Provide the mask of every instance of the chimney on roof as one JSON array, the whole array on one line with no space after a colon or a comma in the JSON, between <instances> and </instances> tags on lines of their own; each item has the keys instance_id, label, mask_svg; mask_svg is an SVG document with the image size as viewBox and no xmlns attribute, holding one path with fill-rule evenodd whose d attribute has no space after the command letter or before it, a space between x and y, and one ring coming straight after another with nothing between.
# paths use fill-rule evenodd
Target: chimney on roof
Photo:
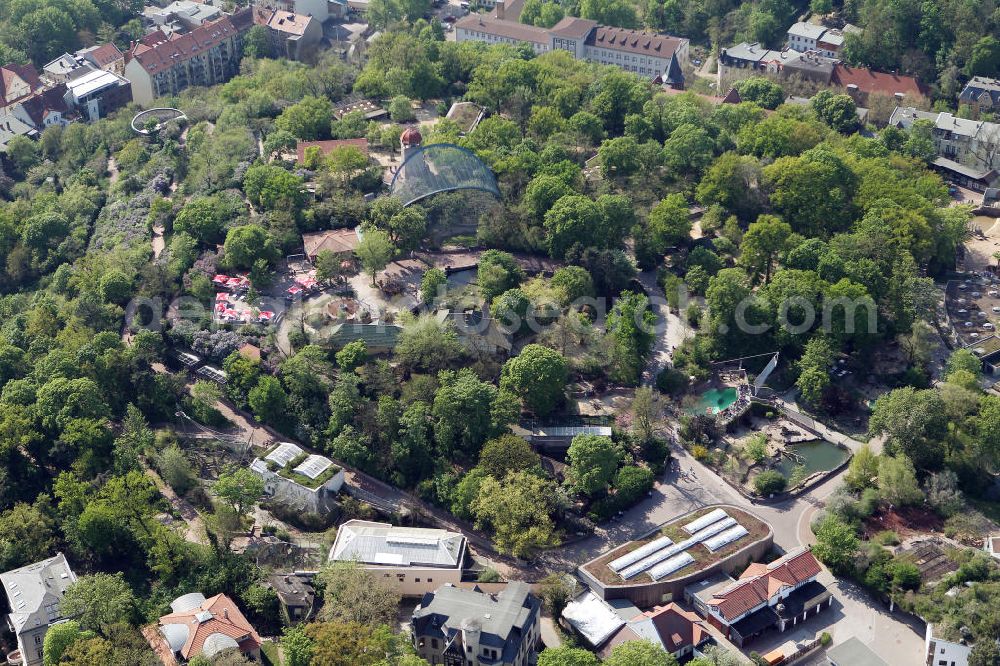
<instances>
[{"instance_id":1,"label":"chimney on roof","mask_svg":"<svg viewBox=\"0 0 1000 666\"><path fill-rule=\"evenodd\" d=\"M893 94L897 101L901 101L904 99L905 95L903 92L897 92Z\"/></svg>"},{"instance_id":2,"label":"chimney on roof","mask_svg":"<svg viewBox=\"0 0 1000 666\"><path fill-rule=\"evenodd\" d=\"M228 608L224 608L223 611L223 615L226 620L230 619L229 618L229 615Z\"/></svg>"},{"instance_id":3,"label":"chimney on roof","mask_svg":"<svg viewBox=\"0 0 1000 666\"><path fill-rule=\"evenodd\" d=\"M496 0L496 14L497 18L502 20L505 19L505 0Z\"/></svg>"}]
</instances>

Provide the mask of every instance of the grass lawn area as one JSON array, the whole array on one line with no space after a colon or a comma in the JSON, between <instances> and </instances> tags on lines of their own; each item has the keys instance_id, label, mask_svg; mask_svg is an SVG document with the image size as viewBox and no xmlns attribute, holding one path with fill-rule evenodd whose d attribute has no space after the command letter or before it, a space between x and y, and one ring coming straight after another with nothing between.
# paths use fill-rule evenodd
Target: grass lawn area
<instances>
[{"instance_id":1,"label":"grass lawn area","mask_svg":"<svg viewBox=\"0 0 1000 666\"><path fill-rule=\"evenodd\" d=\"M280 666L283 662L278 642L267 641L262 643L261 648L265 665L269 663L273 666Z\"/></svg>"}]
</instances>

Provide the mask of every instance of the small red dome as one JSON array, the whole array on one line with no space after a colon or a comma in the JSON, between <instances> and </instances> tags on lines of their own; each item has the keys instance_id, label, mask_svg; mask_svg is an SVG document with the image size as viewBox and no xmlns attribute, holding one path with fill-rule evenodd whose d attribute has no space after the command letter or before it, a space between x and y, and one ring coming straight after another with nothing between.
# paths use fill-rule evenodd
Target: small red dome
<instances>
[{"instance_id":1,"label":"small red dome","mask_svg":"<svg viewBox=\"0 0 1000 666\"><path fill-rule=\"evenodd\" d=\"M419 145L422 141L422 136L418 130L414 127L408 127L401 135L401 143L408 146Z\"/></svg>"}]
</instances>

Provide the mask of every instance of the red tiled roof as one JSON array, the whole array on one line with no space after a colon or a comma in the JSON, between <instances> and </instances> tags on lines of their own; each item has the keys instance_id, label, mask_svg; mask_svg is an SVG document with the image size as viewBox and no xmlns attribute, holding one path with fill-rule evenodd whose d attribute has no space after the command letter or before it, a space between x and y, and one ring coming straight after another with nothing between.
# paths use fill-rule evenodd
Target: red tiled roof
<instances>
[{"instance_id":1,"label":"red tiled roof","mask_svg":"<svg viewBox=\"0 0 1000 666\"><path fill-rule=\"evenodd\" d=\"M666 606L657 608L643 614L650 618L664 646L668 652L675 652L686 646L697 646L708 636L708 632L702 621L695 613L684 610L672 602Z\"/></svg>"},{"instance_id":2,"label":"red tiled roof","mask_svg":"<svg viewBox=\"0 0 1000 666\"><path fill-rule=\"evenodd\" d=\"M185 35L174 34L168 40L162 31L156 31L145 37L130 51L130 56L136 59L148 74L153 75L168 69L179 62L185 61L203 53L235 36L238 32L229 16L224 16L216 21L204 23ZM149 48L140 48L140 44L144 46Z\"/></svg>"},{"instance_id":3,"label":"red tiled roof","mask_svg":"<svg viewBox=\"0 0 1000 666\"><path fill-rule=\"evenodd\" d=\"M161 617L159 621L160 626L172 624L179 624L187 626L189 630L187 641L179 652L185 661L199 654L207 638L213 634L221 634L237 641L242 651L247 651L260 644L261 638L243 615L236 604L224 594L219 594L208 599L199 606L187 611L169 614ZM211 615L210 619L199 621L197 616L206 611Z\"/></svg>"},{"instance_id":4,"label":"red tiled roof","mask_svg":"<svg viewBox=\"0 0 1000 666\"><path fill-rule=\"evenodd\" d=\"M366 138L358 138L356 139L349 139L318 141L299 141L296 146L297 160L300 164L304 162L305 150L310 147L319 147L324 157L334 150L341 147L350 146L360 149L367 157L368 153L368 142Z\"/></svg>"},{"instance_id":5,"label":"red tiled roof","mask_svg":"<svg viewBox=\"0 0 1000 666\"><path fill-rule=\"evenodd\" d=\"M806 549L801 551L791 553L769 564L752 564L744 573L738 582L717 593L707 604L712 607L725 619L735 618L762 605L781 591L785 587L795 588L820 573L821 567L810 550Z\"/></svg>"},{"instance_id":6,"label":"red tiled roof","mask_svg":"<svg viewBox=\"0 0 1000 666\"><path fill-rule=\"evenodd\" d=\"M329 250L335 253L344 253L351 252L356 249L359 241L356 230L349 228L336 229L302 235L305 254L310 257L314 257L324 250Z\"/></svg>"},{"instance_id":7,"label":"red tiled roof","mask_svg":"<svg viewBox=\"0 0 1000 666\"><path fill-rule=\"evenodd\" d=\"M666 58L670 58L683 42L681 38L650 32L603 26L598 26L589 36L586 42L588 46L605 48L613 50Z\"/></svg>"},{"instance_id":8,"label":"red tiled roof","mask_svg":"<svg viewBox=\"0 0 1000 666\"><path fill-rule=\"evenodd\" d=\"M900 93L913 97L926 95L926 88L913 77L873 71L869 69L860 67L854 68L842 64L838 64L833 67L832 84L844 87L855 85L862 92L869 94L876 93L890 96Z\"/></svg>"},{"instance_id":9,"label":"red tiled roof","mask_svg":"<svg viewBox=\"0 0 1000 666\"><path fill-rule=\"evenodd\" d=\"M520 23L512 20L499 19L489 15L470 13L459 19L455 24L456 29L461 29L481 32L516 40L548 45L550 41L549 31L543 28Z\"/></svg>"},{"instance_id":10,"label":"red tiled roof","mask_svg":"<svg viewBox=\"0 0 1000 666\"><path fill-rule=\"evenodd\" d=\"M0 103L6 98L8 89L15 83L16 79L21 79L30 87L32 91L42 87L42 83L36 70L32 64L22 65L12 63L0 67ZM22 99L26 96L24 96L18 99ZM11 100L12 103L17 100Z\"/></svg>"},{"instance_id":11,"label":"red tiled roof","mask_svg":"<svg viewBox=\"0 0 1000 666\"><path fill-rule=\"evenodd\" d=\"M67 88L65 83L61 83L51 88L38 92L23 99L20 103L24 110L31 119L36 128L40 130L44 128L45 117L51 112L68 113L69 109L64 99Z\"/></svg>"},{"instance_id":12,"label":"red tiled roof","mask_svg":"<svg viewBox=\"0 0 1000 666\"><path fill-rule=\"evenodd\" d=\"M114 43L109 42L86 51L83 56L98 66L102 68L122 58L124 56Z\"/></svg>"},{"instance_id":13,"label":"red tiled roof","mask_svg":"<svg viewBox=\"0 0 1000 666\"><path fill-rule=\"evenodd\" d=\"M576 17L566 16L558 22L550 29L551 33L561 37L572 39L584 39L590 34L592 30L598 26L596 21Z\"/></svg>"},{"instance_id":14,"label":"red tiled roof","mask_svg":"<svg viewBox=\"0 0 1000 666\"><path fill-rule=\"evenodd\" d=\"M606 659L614 648L623 643L643 639L626 624L625 624L604 643L599 650L598 655L602 660Z\"/></svg>"},{"instance_id":15,"label":"red tiled roof","mask_svg":"<svg viewBox=\"0 0 1000 666\"><path fill-rule=\"evenodd\" d=\"M309 24L309 22L313 20L311 16L297 14L281 10L276 10L270 18L267 24L269 28L276 31L288 34L300 36L304 34Z\"/></svg>"}]
</instances>

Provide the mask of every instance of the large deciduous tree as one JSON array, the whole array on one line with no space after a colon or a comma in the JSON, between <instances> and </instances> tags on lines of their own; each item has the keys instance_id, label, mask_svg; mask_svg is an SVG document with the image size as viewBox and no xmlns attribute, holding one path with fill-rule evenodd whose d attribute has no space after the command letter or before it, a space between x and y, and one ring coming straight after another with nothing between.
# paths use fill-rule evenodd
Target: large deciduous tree
<instances>
[{"instance_id":1,"label":"large deciduous tree","mask_svg":"<svg viewBox=\"0 0 1000 666\"><path fill-rule=\"evenodd\" d=\"M504 364L501 374L500 388L511 392L520 397L526 407L539 416L545 416L562 404L568 375L568 362L559 352L537 344L530 344L525 347L518 356L510 359Z\"/></svg>"},{"instance_id":2,"label":"large deciduous tree","mask_svg":"<svg viewBox=\"0 0 1000 666\"><path fill-rule=\"evenodd\" d=\"M516 557L523 557L533 554L537 549L556 544L555 528L551 516L554 506L554 489L549 481L529 472L515 472L507 475L502 481L489 477L483 478L476 498L472 501L471 510L476 520L477 529L490 529L497 548Z\"/></svg>"},{"instance_id":3,"label":"large deciduous tree","mask_svg":"<svg viewBox=\"0 0 1000 666\"><path fill-rule=\"evenodd\" d=\"M600 494L606 491L622 458L622 450L610 438L596 435L583 434L574 437L567 452L567 461L569 462L568 479L576 491L589 496Z\"/></svg>"}]
</instances>

